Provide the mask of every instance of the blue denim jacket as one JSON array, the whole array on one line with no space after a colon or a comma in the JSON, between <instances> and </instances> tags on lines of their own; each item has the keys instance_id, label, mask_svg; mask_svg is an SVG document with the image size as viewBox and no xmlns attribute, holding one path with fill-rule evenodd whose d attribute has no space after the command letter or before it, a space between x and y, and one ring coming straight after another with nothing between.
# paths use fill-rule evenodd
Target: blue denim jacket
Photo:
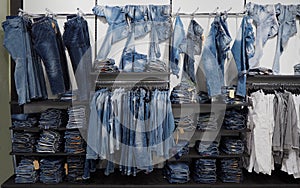
<instances>
[{"instance_id":1,"label":"blue denim jacket","mask_svg":"<svg viewBox=\"0 0 300 188\"><path fill-rule=\"evenodd\" d=\"M246 77L247 71L249 68L249 60L254 54L254 34L252 25L248 16L244 16L243 20L242 20L240 28L231 50L237 67L238 73L238 79L236 95L240 96L245 97L246 93Z\"/></svg>"}]
</instances>

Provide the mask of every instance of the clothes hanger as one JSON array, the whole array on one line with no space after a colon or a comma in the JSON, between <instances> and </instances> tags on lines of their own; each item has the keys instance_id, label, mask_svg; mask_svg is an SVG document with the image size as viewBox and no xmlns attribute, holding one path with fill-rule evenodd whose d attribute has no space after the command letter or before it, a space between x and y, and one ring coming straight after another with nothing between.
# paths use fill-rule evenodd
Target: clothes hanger
<instances>
[{"instance_id":1,"label":"clothes hanger","mask_svg":"<svg viewBox=\"0 0 300 188\"><path fill-rule=\"evenodd\" d=\"M45 12L46 17L56 18L54 17L58 16L52 11L48 8L45 8L46 14Z\"/></svg>"},{"instance_id":2,"label":"clothes hanger","mask_svg":"<svg viewBox=\"0 0 300 188\"><path fill-rule=\"evenodd\" d=\"M194 18L195 13L199 10L199 7L197 7L195 11L191 14L191 20L195 19Z\"/></svg>"},{"instance_id":3,"label":"clothes hanger","mask_svg":"<svg viewBox=\"0 0 300 188\"><path fill-rule=\"evenodd\" d=\"M86 14L79 8L77 8L77 16L82 17L84 17Z\"/></svg>"}]
</instances>

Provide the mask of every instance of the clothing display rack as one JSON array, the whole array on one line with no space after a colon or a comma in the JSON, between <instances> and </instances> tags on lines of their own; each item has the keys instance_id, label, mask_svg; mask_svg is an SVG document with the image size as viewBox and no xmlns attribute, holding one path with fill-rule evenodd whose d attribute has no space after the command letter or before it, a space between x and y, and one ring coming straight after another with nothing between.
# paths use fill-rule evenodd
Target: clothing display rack
<instances>
[{"instance_id":1,"label":"clothing display rack","mask_svg":"<svg viewBox=\"0 0 300 188\"><path fill-rule=\"evenodd\" d=\"M219 101L211 103L204 103L172 104L172 112L175 119L183 119L188 116L191 116L194 132L191 136L188 147L189 153L182 156L178 159L174 156L163 163L155 167L152 173L138 173L137 177L127 176L117 170L109 176L104 174L102 167L97 166L96 172L90 179L77 182L76 183L64 181L58 184L44 184L39 182L32 184L19 184L15 183L15 174L8 179L5 183L1 185L1 188L11 188L44 187L49 188L72 187L76 188L109 187L162 187L201 187L205 188L222 187L234 188L245 187L258 187L262 188L269 187L299 187L300 181L280 171L275 171L274 175L270 176L259 175L254 173L250 173L243 169L244 178L241 183L225 183L218 179L216 183L212 184L200 184L193 180L185 184L170 184L163 175L164 171L160 166L170 163L175 163L182 162L191 164L197 160L202 159L215 159L218 166L222 159L237 159L240 164L244 158L250 157L248 153L244 152L240 154L228 154L222 151L217 155L207 156L205 155L201 156L196 150L196 142L204 138L222 139L226 137L233 137L242 140L247 133L252 131L248 128L236 130L231 130L223 128L223 121L226 111L246 111L250 105L247 100L243 102L235 104L227 104L223 101ZM170 72L161 72L109 73L90 72L91 79L97 76L97 79L92 81L96 91L102 88L106 88L110 91L119 88L131 89L142 88L146 90L152 90L156 89L166 91L170 88ZM11 103L11 114L28 113L39 113L49 108L66 109L73 107L79 104L87 107L90 101L86 101L77 104L75 100L66 102L57 100L33 101L30 103L19 106L17 100L15 88L13 81L11 81L12 94ZM247 82L247 91L269 88L291 88L300 87L300 82L296 81L292 83L282 83L278 81L287 80L279 76L275 79L264 77L273 81L273 84L256 76L252 76ZM62 151L54 153L44 153L30 152L9 152L13 156L14 168L16 174L17 164L24 157L33 157L37 160L49 156L66 159L71 156L85 157L87 153L70 154ZM218 115L217 120L218 126L216 130L206 130L196 129L198 118L205 113L214 113ZM170 18L178 16L183 17L191 17L208 18L224 13L215 11L209 12L197 12L199 7L192 13L184 13L179 10L174 13L173 7L173 0L170 0L171 13ZM26 132L39 134L45 131L56 131L63 135L69 130L65 127L44 129L38 127L30 128L18 128L10 127L11 135L11 139L14 139L13 135L17 132ZM98 25L98 16L90 13L86 14L79 9L77 14L82 14L84 17L95 18L95 55L98 51L97 43L99 30ZM230 12L231 8L225 12L228 16L239 18L244 16L246 12ZM178 133L177 141L185 137L188 131L183 129L179 129L174 130ZM11 0L11 4L17 7L22 7L23 1ZM55 17L65 17L72 14L67 13L52 13L48 10ZM43 16L46 14L31 14L20 9L18 10L33 17L38 16ZM12 63L11 73L11 80L14 80L14 63ZM98 5L99 1L95 0L95 5ZM11 13L16 12L16 9L12 9ZM295 79L291 75L288 79ZM246 0L244 0L244 5L246 5ZM170 64L167 65L169 71ZM257 84L256 80L261 80Z\"/></svg>"}]
</instances>

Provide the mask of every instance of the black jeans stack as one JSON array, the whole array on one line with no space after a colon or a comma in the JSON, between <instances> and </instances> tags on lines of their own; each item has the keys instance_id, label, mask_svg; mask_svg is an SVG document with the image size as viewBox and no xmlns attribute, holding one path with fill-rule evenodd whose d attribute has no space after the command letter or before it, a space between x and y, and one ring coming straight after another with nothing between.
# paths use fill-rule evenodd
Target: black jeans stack
<instances>
[{"instance_id":1,"label":"black jeans stack","mask_svg":"<svg viewBox=\"0 0 300 188\"><path fill-rule=\"evenodd\" d=\"M239 155L244 153L244 142L238 138L232 137L223 137L221 143L221 150L227 154L232 155Z\"/></svg>"},{"instance_id":2,"label":"black jeans stack","mask_svg":"<svg viewBox=\"0 0 300 188\"><path fill-rule=\"evenodd\" d=\"M222 159L220 162L220 167L219 176L222 182L227 183L241 183L243 180L243 175L239 159L235 158L232 158L228 159Z\"/></svg>"},{"instance_id":3,"label":"black jeans stack","mask_svg":"<svg viewBox=\"0 0 300 188\"><path fill-rule=\"evenodd\" d=\"M38 179L38 174L36 170L35 171L34 163L32 159L28 159L24 158L25 159L22 159L16 169L16 172L15 183L36 183Z\"/></svg>"},{"instance_id":4,"label":"black jeans stack","mask_svg":"<svg viewBox=\"0 0 300 188\"><path fill-rule=\"evenodd\" d=\"M216 169L216 159L199 159L195 161L193 169L193 178L196 183L205 183L209 184L216 183L217 179Z\"/></svg>"},{"instance_id":5,"label":"black jeans stack","mask_svg":"<svg viewBox=\"0 0 300 188\"><path fill-rule=\"evenodd\" d=\"M225 113L225 115L224 119L223 124L224 129L231 130L242 130L246 128L246 123L247 113L241 110L237 111L239 110L231 109L233 110L227 110Z\"/></svg>"},{"instance_id":6,"label":"black jeans stack","mask_svg":"<svg viewBox=\"0 0 300 188\"><path fill-rule=\"evenodd\" d=\"M65 161L61 158L45 158L40 160L40 181L43 183L50 184L54 184L62 182L65 175L64 162Z\"/></svg>"},{"instance_id":7,"label":"black jeans stack","mask_svg":"<svg viewBox=\"0 0 300 188\"><path fill-rule=\"evenodd\" d=\"M209 130L217 130L218 126L218 119L217 115L216 115L213 113L202 113L198 116L197 121L197 129L200 130L206 131Z\"/></svg>"},{"instance_id":8,"label":"black jeans stack","mask_svg":"<svg viewBox=\"0 0 300 188\"><path fill-rule=\"evenodd\" d=\"M59 132L50 130L43 130L43 131L40 135L40 137L37 143L36 150L37 152L42 153L53 153L60 152L62 149L62 142L63 142L61 134Z\"/></svg>"},{"instance_id":9,"label":"black jeans stack","mask_svg":"<svg viewBox=\"0 0 300 188\"><path fill-rule=\"evenodd\" d=\"M204 156L219 156L219 151L218 146L219 148L219 143L216 141L203 141L197 140L195 144L195 148L199 155Z\"/></svg>"},{"instance_id":10,"label":"black jeans stack","mask_svg":"<svg viewBox=\"0 0 300 188\"><path fill-rule=\"evenodd\" d=\"M67 176L67 180L70 182L76 182L84 180L82 178L82 177L84 173L84 167L85 157L83 156L68 156L67 159L68 171Z\"/></svg>"},{"instance_id":11,"label":"black jeans stack","mask_svg":"<svg viewBox=\"0 0 300 188\"><path fill-rule=\"evenodd\" d=\"M66 110L60 109L55 109L51 108L53 109L48 109L45 111L41 113L41 116L39 122L39 127L42 129L57 129L63 127L67 124L68 118L68 116Z\"/></svg>"},{"instance_id":12,"label":"black jeans stack","mask_svg":"<svg viewBox=\"0 0 300 188\"><path fill-rule=\"evenodd\" d=\"M74 154L85 153L86 149L86 144L83 138L82 139L81 133L77 130L71 131L67 130L64 137L65 139L65 152L70 154Z\"/></svg>"},{"instance_id":13,"label":"black jeans stack","mask_svg":"<svg viewBox=\"0 0 300 188\"><path fill-rule=\"evenodd\" d=\"M86 127L87 122L86 117L86 110L85 106L81 105L77 106L74 106L69 108L68 111L68 117L69 115L68 123L66 127L67 129L71 129L82 128Z\"/></svg>"},{"instance_id":14,"label":"black jeans stack","mask_svg":"<svg viewBox=\"0 0 300 188\"><path fill-rule=\"evenodd\" d=\"M12 142L12 151L18 153L32 153L35 151L35 147L36 141L38 137L39 136L35 133L23 132L14 132Z\"/></svg>"},{"instance_id":15,"label":"black jeans stack","mask_svg":"<svg viewBox=\"0 0 300 188\"><path fill-rule=\"evenodd\" d=\"M170 182L168 183L186 183L190 181L190 173L189 166L187 163L181 162L175 162L173 163L167 163L164 169L164 174L165 178Z\"/></svg>"}]
</instances>

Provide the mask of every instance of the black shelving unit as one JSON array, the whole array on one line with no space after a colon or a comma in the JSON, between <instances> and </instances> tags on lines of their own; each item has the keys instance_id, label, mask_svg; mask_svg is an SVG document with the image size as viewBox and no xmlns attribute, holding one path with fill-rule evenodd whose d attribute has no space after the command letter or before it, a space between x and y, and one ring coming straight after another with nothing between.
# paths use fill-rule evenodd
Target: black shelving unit
<instances>
[{"instance_id":1,"label":"black shelving unit","mask_svg":"<svg viewBox=\"0 0 300 188\"><path fill-rule=\"evenodd\" d=\"M85 153L81 153L75 154L62 152L52 153L38 153L36 152L32 153L28 153L14 152L10 152L10 155L21 156L31 156L42 157L57 156L85 156Z\"/></svg>"}]
</instances>

